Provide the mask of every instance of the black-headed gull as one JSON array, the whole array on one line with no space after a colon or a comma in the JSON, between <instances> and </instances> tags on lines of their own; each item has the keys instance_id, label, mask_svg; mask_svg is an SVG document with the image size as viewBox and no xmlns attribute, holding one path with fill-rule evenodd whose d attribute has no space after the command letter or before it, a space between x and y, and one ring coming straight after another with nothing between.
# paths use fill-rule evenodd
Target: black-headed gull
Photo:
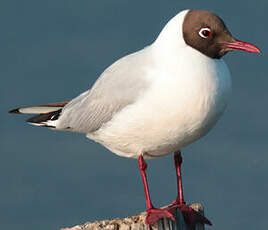
<instances>
[{"instance_id":1,"label":"black-headed gull","mask_svg":"<svg viewBox=\"0 0 268 230\"><path fill-rule=\"evenodd\" d=\"M173 211L175 207L179 207L183 214L188 225L193 226L197 221L210 224L206 218L198 214L185 204L183 196L180 165L182 161L180 150L208 133L222 115L230 99L231 87L231 80L228 68L221 58L228 52L234 50L242 50L250 52L260 53L259 49L254 45L233 38L223 21L213 13L202 10L184 10L170 20L155 41L149 46L139 51L121 58L104 71L92 88L72 100L59 103L19 108L9 112L14 113L22 113L39 114L27 120L34 125L51 128L55 130L63 130L84 133L89 138L100 143L116 154L126 157L138 158L146 197L147 216L146 223L152 225L160 218L166 217L174 220ZM164 209L156 209L152 204L149 193L146 176L146 164L143 158L153 158L162 156L175 152L174 156L178 185L178 194L176 199L171 205Z\"/></svg>"}]
</instances>

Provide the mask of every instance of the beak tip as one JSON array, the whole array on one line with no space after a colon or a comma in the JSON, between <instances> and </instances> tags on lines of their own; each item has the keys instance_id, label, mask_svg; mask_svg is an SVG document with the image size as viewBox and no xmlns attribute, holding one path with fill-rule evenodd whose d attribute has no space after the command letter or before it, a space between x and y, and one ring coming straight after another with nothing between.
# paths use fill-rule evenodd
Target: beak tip
<instances>
[{"instance_id":1,"label":"beak tip","mask_svg":"<svg viewBox=\"0 0 268 230\"><path fill-rule=\"evenodd\" d=\"M260 49L258 49L249 51L247 52L255 53L262 54L262 53Z\"/></svg>"},{"instance_id":2,"label":"beak tip","mask_svg":"<svg viewBox=\"0 0 268 230\"><path fill-rule=\"evenodd\" d=\"M252 44L252 48L251 52L256 53L257 53L261 54L262 52L257 46L253 45Z\"/></svg>"}]
</instances>

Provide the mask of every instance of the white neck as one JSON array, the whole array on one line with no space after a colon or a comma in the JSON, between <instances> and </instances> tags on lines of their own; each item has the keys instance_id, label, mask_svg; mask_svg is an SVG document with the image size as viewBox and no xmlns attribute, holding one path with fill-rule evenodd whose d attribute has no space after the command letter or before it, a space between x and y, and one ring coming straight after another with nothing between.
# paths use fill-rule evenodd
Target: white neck
<instances>
[{"instance_id":1,"label":"white neck","mask_svg":"<svg viewBox=\"0 0 268 230\"><path fill-rule=\"evenodd\" d=\"M166 25L161 32L156 40L152 45L153 47L163 53L164 51L164 53L169 52L167 53L173 52L178 49L181 48L186 47L187 45L184 40L183 35L182 27L184 18L186 14L187 14L189 10L184 10L171 19Z\"/></svg>"}]
</instances>

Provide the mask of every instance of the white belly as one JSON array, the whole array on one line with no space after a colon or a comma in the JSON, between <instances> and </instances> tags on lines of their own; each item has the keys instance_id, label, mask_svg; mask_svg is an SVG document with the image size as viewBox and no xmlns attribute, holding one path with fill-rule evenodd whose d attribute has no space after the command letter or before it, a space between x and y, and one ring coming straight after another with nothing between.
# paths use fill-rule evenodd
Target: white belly
<instances>
[{"instance_id":1,"label":"white belly","mask_svg":"<svg viewBox=\"0 0 268 230\"><path fill-rule=\"evenodd\" d=\"M223 60L217 60L208 58L203 55L196 62L192 58L191 63L181 59L178 65L179 71L164 70L163 75L159 74L159 69L155 75L152 70L147 76L152 78L152 87L133 104L128 106L120 112L109 122L96 132L86 136L102 144L115 153L122 156L136 158L141 154L148 158L156 157L169 154L180 149L205 135L213 126L217 121L225 110L231 90L231 83L229 71ZM189 65L195 63L194 67Z\"/></svg>"}]
</instances>

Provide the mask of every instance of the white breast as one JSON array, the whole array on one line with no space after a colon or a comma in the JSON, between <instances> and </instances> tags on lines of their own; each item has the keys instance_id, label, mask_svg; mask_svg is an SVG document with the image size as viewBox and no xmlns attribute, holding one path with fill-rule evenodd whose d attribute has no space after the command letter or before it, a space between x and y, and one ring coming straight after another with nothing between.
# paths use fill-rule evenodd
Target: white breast
<instances>
[{"instance_id":1,"label":"white breast","mask_svg":"<svg viewBox=\"0 0 268 230\"><path fill-rule=\"evenodd\" d=\"M162 60L161 68L155 69L149 69L146 76L151 83L150 89L135 103L129 106L124 109L102 128L93 134L88 134L88 137L102 144L112 151L119 155L130 157L137 157L142 153L146 153L144 157L156 157L171 153L189 144L203 136L212 128L224 111L230 95L231 89L231 81L229 71L223 60L213 59L209 58L188 46L183 49L183 55L179 55L175 58L168 60Z\"/></svg>"}]
</instances>

